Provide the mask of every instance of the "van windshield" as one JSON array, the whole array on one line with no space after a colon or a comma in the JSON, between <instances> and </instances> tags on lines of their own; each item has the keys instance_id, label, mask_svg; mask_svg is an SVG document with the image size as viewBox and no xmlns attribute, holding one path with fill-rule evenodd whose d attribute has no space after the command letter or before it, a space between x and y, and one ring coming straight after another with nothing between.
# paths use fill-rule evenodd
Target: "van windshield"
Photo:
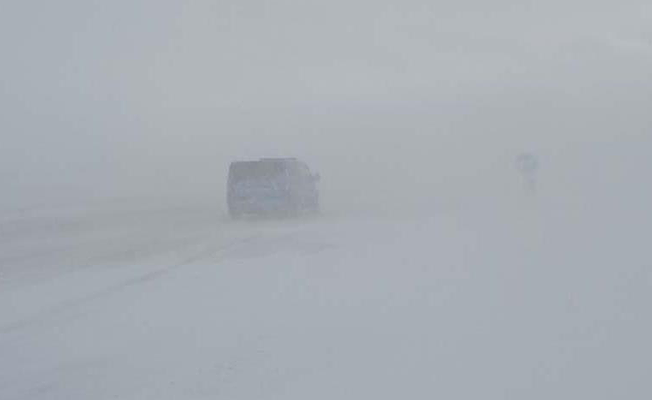
<instances>
[{"instance_id":1,"label":"van windshield","mask_svg":"<svg viewBox=\"0 0 652 400\"><path fill-rule=\"evenodd\" d=\"M232 164L230 171L230 178L232 183L235 183L243 181L266 181L275 180L285 175L286 169L284 163L274 162L241 162Z\"/></svg>"}]
</instances>

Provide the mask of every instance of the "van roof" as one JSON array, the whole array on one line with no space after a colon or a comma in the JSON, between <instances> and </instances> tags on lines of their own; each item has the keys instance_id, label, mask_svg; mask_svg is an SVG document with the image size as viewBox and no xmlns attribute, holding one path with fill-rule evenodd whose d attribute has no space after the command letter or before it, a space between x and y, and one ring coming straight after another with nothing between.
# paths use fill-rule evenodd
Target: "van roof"
<instances>
[{"instance_id":1,"label":"van roof","mask_svg":"<svg viewBox=\"0 0 652 400\"><path fill-rule=\"evenodd\" d=\"M261 158L258 160L238 161L234 161L230 164L242 164L247 163L268 162L296 162L299 160L296 158L293 157L289 158Z\"/></svg>"}]
</instances>

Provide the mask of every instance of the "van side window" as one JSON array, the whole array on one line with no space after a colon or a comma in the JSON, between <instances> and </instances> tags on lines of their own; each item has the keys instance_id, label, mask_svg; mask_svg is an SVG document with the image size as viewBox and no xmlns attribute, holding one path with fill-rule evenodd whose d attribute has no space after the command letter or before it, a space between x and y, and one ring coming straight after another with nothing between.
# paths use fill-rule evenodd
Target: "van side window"
<instances>
[{"instance_id":1,"label":"van side window","mask_svg":"<svg viewBox=\"0 0 652 400\"><path fill-rule=\"evenodd\" d=\"M301 179L305 181L305 180L309 180L311 176L310 170L309 169L305 164L301 163L300 165L299 163L299 174Z\"/></svg>"}]
</instances>

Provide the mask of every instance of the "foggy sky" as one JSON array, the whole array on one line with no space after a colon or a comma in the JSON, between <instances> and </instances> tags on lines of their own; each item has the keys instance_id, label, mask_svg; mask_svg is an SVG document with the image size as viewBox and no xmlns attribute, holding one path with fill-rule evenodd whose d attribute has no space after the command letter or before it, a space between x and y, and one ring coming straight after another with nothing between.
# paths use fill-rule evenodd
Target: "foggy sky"
<instances>
[{"instance_id":1,"label":"foggy sky","mask_svg":"<svg viewBox=\"0 0 652 400\"><path fill-rule=\"evenodd\" d=\"M507 1L227 1L78 1L4 1L0 15L0 45L2 56L0 81L0 181L4 192L1 206L15 207L63 199L88 199L148 196L204 197L222 203L225 170L231 160L264 156L299 156L322 173L326 203L370 203L372 199L416 203L446 195L516 190L512 156L523 150L538 152L546 164L548 185L558 191L591 181L608 189L609 182L637 182L640 171L650 171L652 78L652 6L646 1L555 1L546 3Z\"/></svg>"}]
</instances>

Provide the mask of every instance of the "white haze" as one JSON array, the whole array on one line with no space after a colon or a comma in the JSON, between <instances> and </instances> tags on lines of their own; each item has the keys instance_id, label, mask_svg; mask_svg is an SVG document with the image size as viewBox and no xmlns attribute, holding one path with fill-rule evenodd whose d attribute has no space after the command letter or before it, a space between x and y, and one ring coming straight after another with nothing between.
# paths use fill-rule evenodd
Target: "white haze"
<instances>
[{"instance_id":1,"label":"white haze","mask_svg":"<svg viewBox=\"0 0 652 400\"><path fill-rule=\"evenodd\" d=\"M368 198L355 199L365 203L391 202L399 188L409 199L473 189L490 181L508 180L513 155L527 149L541 154L547 167L571 174L584 164L618 163L617 154L609 154L610 142L617 140L628 151L649 145L652 38L650 7L646 2L553 2L549 5L507 1L492 2L307 2L110 2L69 1L64 3L7 2L2 13L2 161L3 203L22 204L63 196L75 199L153 195L208 196L221 202L224 170L232 159L274 155L302 156L324 173L327 197L340 204L349 202L352 189L363 183ZM596 143L604 143L603 148L588 150ZM507 188L490 186L501 194Z\"/></svg>"},{"instance_id":2,"label":"white haze","mask_svg":"<svg viewBox=\"0 0 652 400\"><path fill-rule=\"evenodd\" d=\"M514 1L337 0L49 1L0 1L0 398L400 398L649 398L650 343L651 258L647 249L652 226L652 7L649 1ZM225 176L230 161L275 156L299 156L321 175L322 217L306 221L229 221L225 216ZM528 194L514 163L517 154L536 153L540 163L536 195Z\"/></svg>"}]
</instances>

